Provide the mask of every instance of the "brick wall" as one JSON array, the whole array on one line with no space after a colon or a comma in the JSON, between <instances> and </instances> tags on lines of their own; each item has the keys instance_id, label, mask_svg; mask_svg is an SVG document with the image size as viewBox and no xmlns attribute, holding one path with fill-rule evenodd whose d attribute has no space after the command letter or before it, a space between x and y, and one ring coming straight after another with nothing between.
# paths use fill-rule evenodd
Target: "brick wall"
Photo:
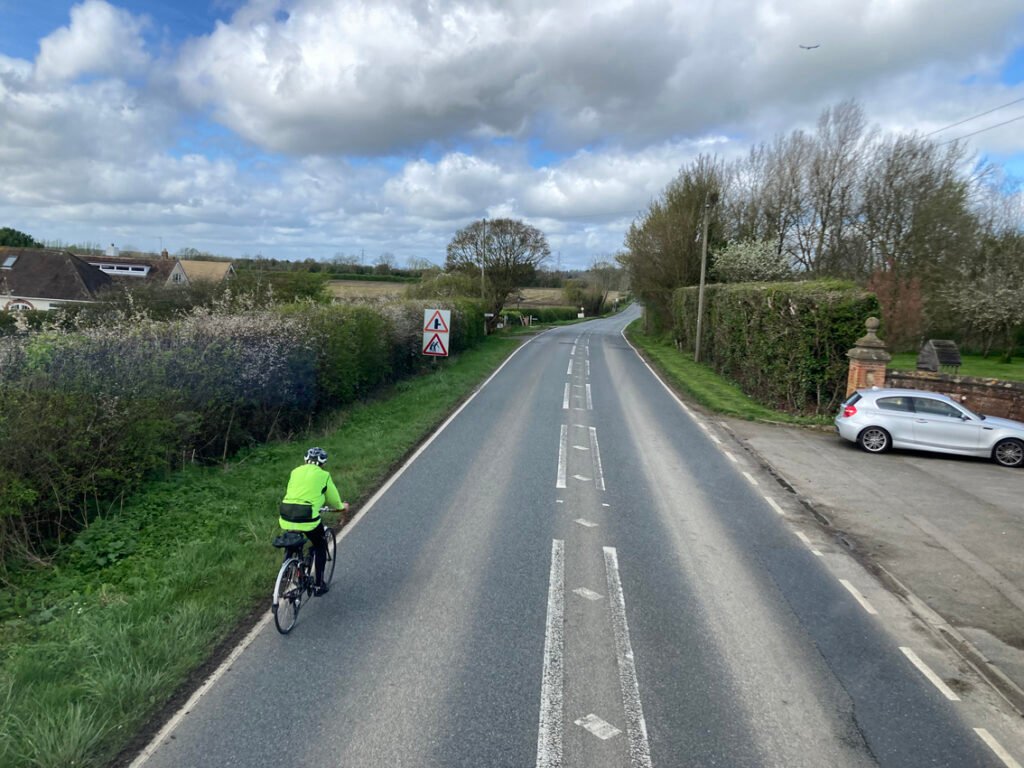
<instances>
[{"instance_id":1,"label":"brick wall","mask_svg":"<svg viewBox=\"0 0 1024 768\"><path fill-rule=\"evenodd\" d=\"M960 401L976 413L1024 421L1024 382L1011 382L992 379L919 371L905 371L887 370L884 385L892 387L920 389L946 394Z\"/></svg>"}]
</instances>

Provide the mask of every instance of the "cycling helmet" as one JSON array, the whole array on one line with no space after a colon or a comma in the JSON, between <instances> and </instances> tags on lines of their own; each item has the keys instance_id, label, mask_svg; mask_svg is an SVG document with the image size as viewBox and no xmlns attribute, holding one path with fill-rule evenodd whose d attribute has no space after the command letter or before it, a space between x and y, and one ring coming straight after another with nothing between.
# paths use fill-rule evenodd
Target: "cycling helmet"
<instances>
[{"instance_id":1,"label":"cycling helmet","mask_svg":"<svg viewBox=\"0 0 1024 768\"><path fill-rule=\"evenodd\" d=\"M305 455L305 461L308 463L315 463L322 466L328 459L328 455L326 451L319 447L313 447L308 449Z\"/></svg>"}]
</instances>

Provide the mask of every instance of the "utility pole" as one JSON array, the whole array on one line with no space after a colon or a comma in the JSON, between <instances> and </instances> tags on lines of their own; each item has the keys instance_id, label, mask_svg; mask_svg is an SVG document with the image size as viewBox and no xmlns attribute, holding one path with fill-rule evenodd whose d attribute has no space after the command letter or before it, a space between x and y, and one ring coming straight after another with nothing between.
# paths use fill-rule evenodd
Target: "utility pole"
<instances>
[{"instance_id":1,"label":"utility pole","mask_svg":"<svg viewBox=\"0 0 1024 768\"><path fill-rule=\"evenodd\" d=\"M702 248L701 267L698 294L698 303L695 344L694 361L700 363L700 358L704 296L707 256L707 247L710 209L717 201L718 197L717 193L712 192L706 195L703 213Z\"/></svg>"}]
</instances>

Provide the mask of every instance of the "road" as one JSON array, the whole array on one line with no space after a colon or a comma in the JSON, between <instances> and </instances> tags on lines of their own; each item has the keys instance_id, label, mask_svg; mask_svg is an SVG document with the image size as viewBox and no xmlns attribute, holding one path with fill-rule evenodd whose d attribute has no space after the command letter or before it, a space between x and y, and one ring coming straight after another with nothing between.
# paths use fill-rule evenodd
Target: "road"
<instances>
[{"instance_id":1,"label":"road","mask_svg":"<svg viewBox=\"0 0 1024 768\"><path fill-rule=\"evenodd\" d=\"M526 343L374 500L341 542L332 592L305 608L292 635L285 637L263 622L191 705L174 719L134 764L153 768L188 766L697 766L1012 766L1020 732L990 703L970 699L971 677L919 629L899 618L882 590L844 554L822 551L814 533L720 437L665 389L620 334L631 314L548 331Z\"/></svg>"}]
</instances>

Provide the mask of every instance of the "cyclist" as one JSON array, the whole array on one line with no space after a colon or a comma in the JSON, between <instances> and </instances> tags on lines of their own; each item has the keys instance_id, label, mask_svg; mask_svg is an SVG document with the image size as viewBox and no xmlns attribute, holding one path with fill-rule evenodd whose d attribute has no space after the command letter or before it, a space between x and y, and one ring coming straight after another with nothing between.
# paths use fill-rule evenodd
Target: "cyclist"
<instances>
[{"instance_id":1,"label":"cyclist","mask_svg":"<svg viewBox=\"0 0 1024 768\"><path fill-rule=\"evenodd\" d=\"M320 513L322 506L348 511L348 504L341 501L339 493L329 473L323 467L329 455L322 448L314 447L306 451L304 464L291 471L285 496L280 506L279 524L282 529L303 532L312 544L314 552L315 584L314 594L318 596L328 593L329 586L322 583L327 551L327 545Z\"/></svg>"}]
</instances>

